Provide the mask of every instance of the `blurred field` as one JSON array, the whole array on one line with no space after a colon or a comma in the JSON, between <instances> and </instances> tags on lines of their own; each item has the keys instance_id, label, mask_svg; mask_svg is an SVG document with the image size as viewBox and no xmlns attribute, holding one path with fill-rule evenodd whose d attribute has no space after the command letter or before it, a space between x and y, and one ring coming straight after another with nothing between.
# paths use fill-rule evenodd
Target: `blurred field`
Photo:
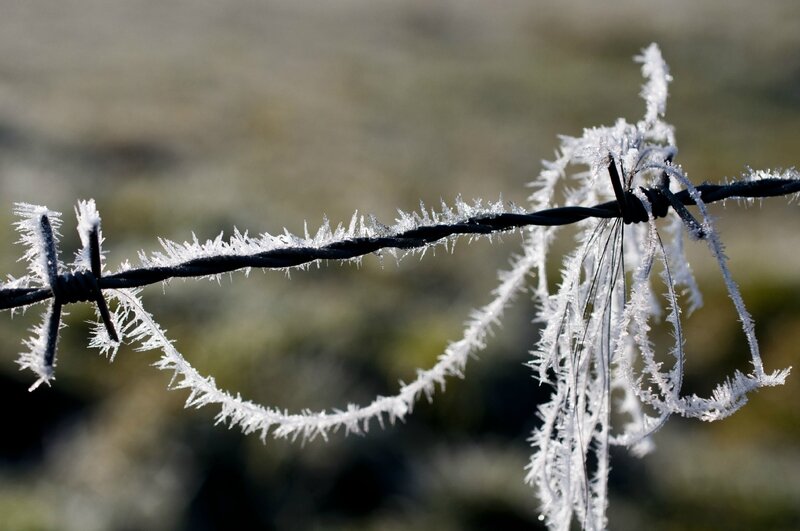
<instances>
[{"instance_id":1,"label":"blurred field","mask_svg":"<svg viewBox=\"0 0 800 531\"><path fill-rule=\"evenodd\" d=\"M581 128L641 117L640 74L631 57L652 41L659 42L674 77L666 119L676 126L681 162L696 181L735 178L749 167L773 168L797 165L800 115L800 7L796 1L673 2L657 6L638 2L410 1L143 1L55 0L31 2L0 2L0 272L23 274L10 211L17 200L45 205L65 213L63 253L77 247L72 210L77 199L94 197L101 213L110 267L157 248L157 237L206 239L236 227L256 233L317 227L325 214L336 224L358 210L391 222L396 209L476 197L526 203L526 187L557 145L557 134L580 134ZM522 366L539 333L529 322L533 304L521 297L487 351L431 405L421 404L407 423L359 436L301 445L244 436L211 423L213 410L183 411L184 393L166 391L170 376L150 368L157 354L122 350L113 365L86 348L88 308L72 308L61 341L57 380L52 388L26 393L32 376L16 371L15 354L39 310L0 319L0 410L5 420L0 445L0 530L193 529L446 530L537 528L536 499L522 481L536 404L546 396ZM291 408L338 407L392 392L457 338L470 309L486 303L497 271L520 246L518 234L497 241L463 244L420 261L368 258L360 269L332 264L304 273L235 275L232 283L177 282L145 291L144 301L187 358L225 387L261 402ZM799 529L800 519L800 387L796 374L785 388L762 391L735 417L713 425L675 419L656 438L657 452L642 460L614 454L610 516L612 529ZM800 335L800 227L797 206L777 198L760 207L715 209L733 270L756 321L768 369L797 364ZM743 364L747 350L714 265L701 245L691 254L707 306L689 321L689 388L702 390Z\"/></svg>"}]
</instances>

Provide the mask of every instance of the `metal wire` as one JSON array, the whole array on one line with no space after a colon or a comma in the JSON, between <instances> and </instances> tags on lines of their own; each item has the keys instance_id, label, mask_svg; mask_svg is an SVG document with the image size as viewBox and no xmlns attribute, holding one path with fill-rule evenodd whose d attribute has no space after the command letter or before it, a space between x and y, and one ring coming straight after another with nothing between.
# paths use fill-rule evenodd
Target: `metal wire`
<instances>
[{"instance_id":1,"label":"metal wire","mask_svg":"<svg viewBox=\"0 0 800 531\"><path fill-rule=\"evenodd\" d=\"M102 300L94 290L136 288L175 278L200 277L249 268L277 269L296 266L320 260L341 260L354 258L385 249L415 249L454 235L485 234L507 231L528 226L558 226L571 224L590 218L622 218L627 224L647 221L647 213L638 197L630 191L624 191L624 214L618 199L591 207L560 207L529 213L505 213L473 217L458 223L423 226L390 236L352 238L334 242L324 246L280 248L249 255L222 255L192 259L174 266L135 268L100 277L98 270L60 276L51 283L57 291L70 292L70 298L60 297L60 302L66 303L83 300L98 301ZM731 198L762 198L800 193L800 179L763 179L748 181L738 181L722 185L704 184L696 187L705 203L712 203ZM34 288L12 288L0 289L0 309L19 308L54 298L54 289L50 287ZM662 217L677 204L688 206L695 204L688 191L684 190L673 194L658 188L641 189L650 202L652 211L656 217ZM90 282L86 279L87 274L94 277Z\"/></svg>"}]
</instances>

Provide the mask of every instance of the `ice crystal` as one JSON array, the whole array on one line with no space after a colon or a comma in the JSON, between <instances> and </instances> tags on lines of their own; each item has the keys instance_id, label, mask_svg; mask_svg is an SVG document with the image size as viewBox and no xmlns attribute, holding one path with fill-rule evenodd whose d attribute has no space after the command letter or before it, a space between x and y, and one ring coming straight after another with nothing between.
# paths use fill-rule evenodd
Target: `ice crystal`
<instances>
[{"instance_id":1,"label":"ice crystal","mask_svg":"<svg viewBox=\"0 0 800 531\"><path fill-rule=\"evenodd\" d=\"M97 231L98 242L102 245L101 219L95 205L95 201L92 199L87 201L80 201L75 210L77 221L77 227L82 247L80 251L76 254L76 258L74 264L74 269L91 269L90 248L90 239L93 231Z\"/></svg>"},{"instance_id":2,"label":"ice crystal","mask_svg":"<svg viewBox=\"0 0 800 531\"><path fill-rule=\"evenodd\" d=\"M278 235L263 233L258 236L251 236L236 229L227 240L222 232L215 238L202 242L192 233L192 240L181 243L160 238L161 251L151 253L139 252L140 267L173 267L193 260L221 256L249 256L272 251L290 249L323 249L346 240L365 238L392 238L424 227L459 224L472 218L510 212L524 212L519 207L507 206L500 200L485 204L480 199L469 203L458 196L453 208L442 202L440 211L430 210L421 202L419 211L409 212L398 210L398 215L393 225L385 225L373 216L353 215L348 225L340 224L333 228L326 217L312 236L306 223L303 236L296 235L285 229ZM397 251L391 250L398 258L407 253L424 253L427 248ZM432 244L446 245L454 236ZM310 264L303 264L290 268L306 269ZM359 263L361 258L357 257L348 260ZM210 275L209 278L216 280L221 275Z\"/></svg>"},{"instance_id":3,"label":"ice crystal","mask_svg":"<svg viewBox=\"0 0 800 531\"><path fill-rule=\"evenodd\" d=\"M32 285L49 286L50 279L49 272L55 260L55 267L60 267L55 257L49 256L48 251L52 247L50 239L58 240L61 223L61 213L48 210L43 206L21 203L16 203L14 212L20 219L15 224L21 236L18 242L25 246L26 250L20 260L27 262ZM52 230L49 234L43 229L43 223L48 223Z\"/></svg>"}]
</instances>

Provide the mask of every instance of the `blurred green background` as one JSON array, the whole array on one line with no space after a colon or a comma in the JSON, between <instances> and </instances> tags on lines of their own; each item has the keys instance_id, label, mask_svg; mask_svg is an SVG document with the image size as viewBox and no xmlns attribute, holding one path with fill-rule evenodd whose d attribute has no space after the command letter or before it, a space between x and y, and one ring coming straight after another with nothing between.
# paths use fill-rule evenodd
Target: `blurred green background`
<instances>
[{"instance_id":1,"label":"blurred green background","mask_svg":"<svg viewBox=\"0 0 800 531\"><path fill-rule=\"evenodd\" d=\"M748 168L789 167L797 163L800 113L800 4L796 0L707 2L471 1L189 1L3 0L0 11L0 272L23 274L11 210L16 200L45 205L65 213L64 259L78 246L72 212L76 199L94 197L102 216L109 267L158 247L157 239L212 238L235 227L256 233L317 227L325 213L333 222L348 221L354 209L391 222L397 209L473 196L526 204L526 185L557 146L557 135L642 116L641 76L631 57L653 40L659 43L675 77L666 119L676 126L681 162L695 181L735 178ZM536 405L547 396L523 365L538 336L531 302L521 296L486 351L430 405L421 403L408 422L367 435L300 444L247 437L212 423L213 409L183 411L184 392L167 392L169 376L150 367L158 355L122 349L113 365L86 347L90 308L70 308L54 387L27 393L33 375L19 372L14 362L28 327L39 319L40 309L0 319L0 413L0 528L9 530L244 529L404 530L535 529L537 501L522 481ZM224 387L266 404L290 408L338 407L392 392L458 337L470 309L484 304L521 237L512 235L428 254L423 261L367 258L361 268L329 264L307 272L236 275L232 282L179 281L146 289L143 300L189 360ZM657 451L640 461L617 450L612 459L610 523L613 529L800 529L800 385L795 374L786 387L759 392L735 417L713 424L675 419L656 436ZM756 322L768 369L796 364L800 330L800 231L797 204L774 198L760 207L715 207L733 271ZM715 266L701 245L691 253L707 306L688 321L688 390L704 391L736 368L746 369L747 350Z\"/></svg>"}]
</instances>

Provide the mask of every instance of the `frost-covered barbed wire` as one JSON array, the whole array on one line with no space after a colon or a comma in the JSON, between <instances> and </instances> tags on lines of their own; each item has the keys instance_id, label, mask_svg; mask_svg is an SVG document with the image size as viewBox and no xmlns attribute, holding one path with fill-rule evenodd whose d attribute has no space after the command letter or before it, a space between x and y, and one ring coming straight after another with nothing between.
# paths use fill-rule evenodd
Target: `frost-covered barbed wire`
<instances>
[{"instance_id":1,"label":"frost-covered barbed wire","mask_svg":"<svg viewBox=\"0 0 800 531\"><path fill-rule=\"evenodd\" d=\"M49 308L24 345L18 364L38 375L32 389L53 379L62 305L83 301L94 301L99 317L89 344L113 359L123 342L139 350L160 350L156 367L174 373L172 388L189 390L186 407L218 406L217 422L238 426L246 433L294 439L326 438L334 431L365 433L373 422L404 420L422 395L429 399L452 376L463 377L467 358L485 347L486 337L516 293L529 285L543 329L529 363L539 383L553 387L550 400L538 408L541 422L530 437L533 450L526 478L536 489L542 504L542 518L550 528L568 530L576 520L585 529L605 529L610 445L624 445L641 455L653 448L651 436L673 414L717 421L742 407L750 390L783 383L789 370L768 373L763 366L752 321L728 269L722 246L705 204L732 198L759 198L800 193L800 175L795 171L749 171L742 179L720 185L693 185L675 159L677 152L673 127L663 121L671 76L657 46L651 45L635 58L642 64L645 117L634 124L621 119L611 126L586 129L581 137L563 137L555 160L546 162L530 196L531 212L501 201L468 203L458 198L453 206L402 212L392 226L356 213L347 225L332 227L326 220L316 233L250 236L235 229L231 237L181 243L161 239L161 251L140 254L137 267L126 262L115 271L107 271L101 250L100 218L93 200L79 202L76 212L82 247L68 266L58 257L60 215L44 207L21 204L15 209L29 273L0 284L0 309L24 307L49 300ZM324 260L358 261L366 254L386 251L397 257L455 241L460 235L487 236L524 227L524 248L501 278L490 302L469 316L462 339L449 344L432 369L419 370L413 382L401 384L396 395L328 411L291 413L253 403L217 387L214 378L198 374L142 304L140 287L178 277L219 278L223 273L254 268L301 269ZM686 352L681 321L682 306L690 313L703 302L684 252L684 237L706 241L720 268L749 346L752 371L725 378L707 399L681 393ZM552 293L546 275L549 250L560 226L577 223L576 250L565 257L559 287ZM656 347L650 339L651 324L663 318L671 329L676 342L665 350ZM685 207L697 205L698 219Z\"/></svg>"}]
</instances>

